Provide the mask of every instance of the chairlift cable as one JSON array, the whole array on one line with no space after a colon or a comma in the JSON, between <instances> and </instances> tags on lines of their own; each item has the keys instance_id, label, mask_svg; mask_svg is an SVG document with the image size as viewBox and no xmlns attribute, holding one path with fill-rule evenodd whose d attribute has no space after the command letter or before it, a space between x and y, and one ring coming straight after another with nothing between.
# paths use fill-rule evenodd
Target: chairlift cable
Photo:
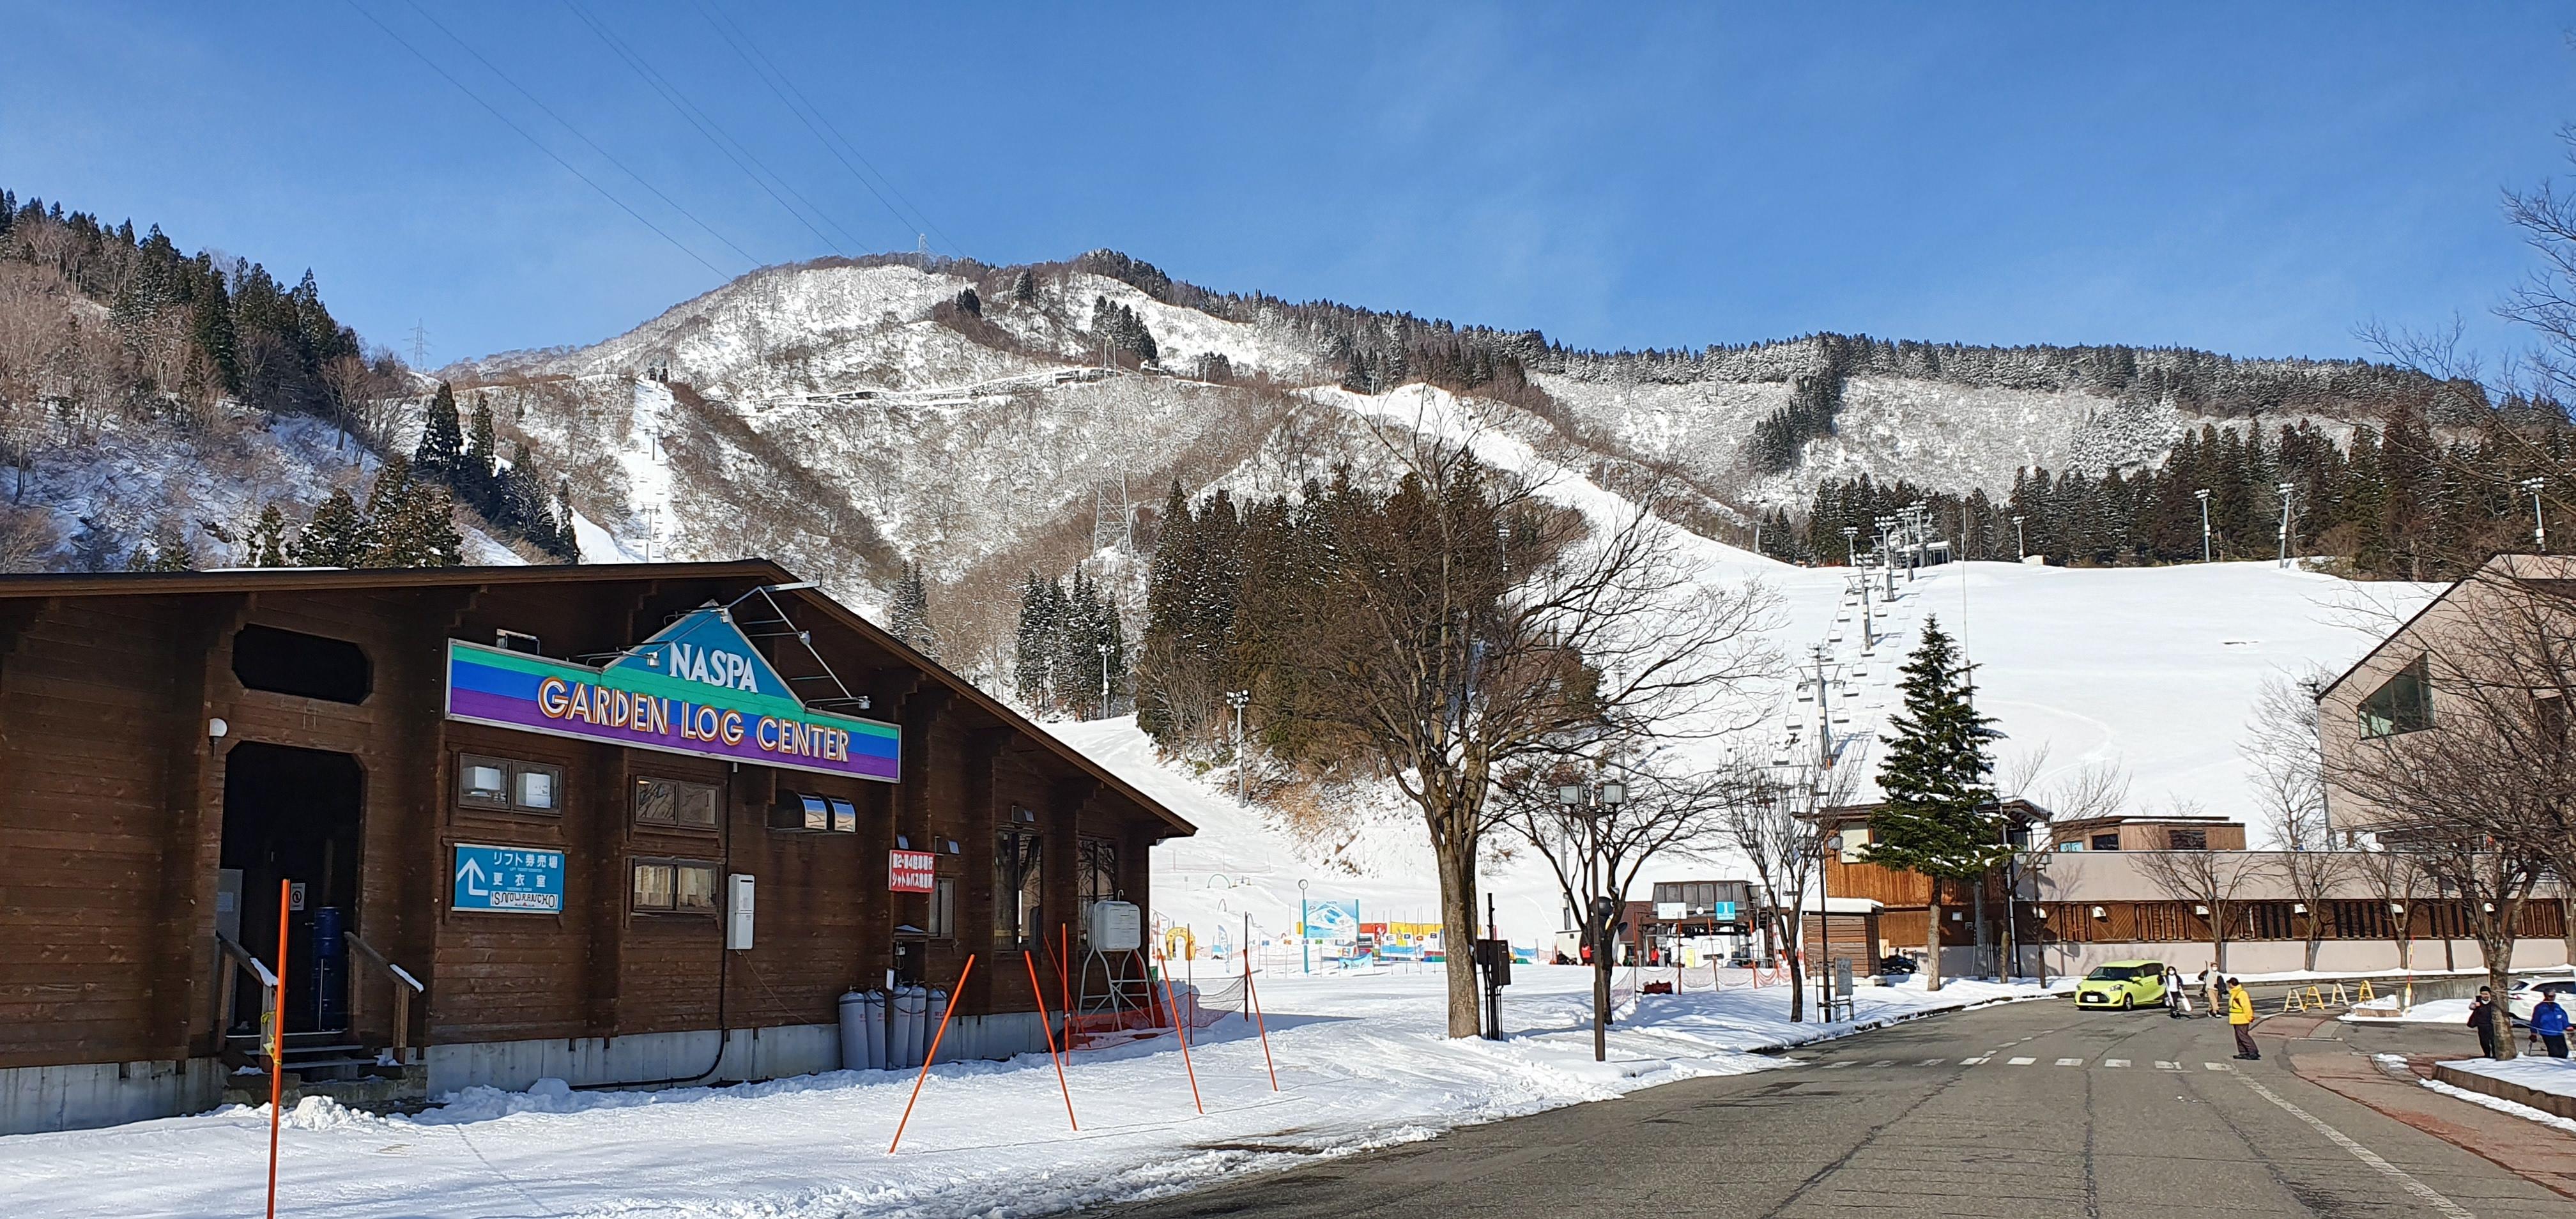
<instances>
[{"instance_id":1,"label":"chairlift cable","mask_svg":"<svg viewBox=\"0 0 2576 1219\"><path fill-rule=\"evenodd\" d=\"M565 0L567 6L635 73L759 187L835 253L845 256L849 253L778 191L782 187L827 224L840 226L766 166L749 149L727 135L713 118L697 107L576 0ZM779 185L770 185L774 177Z\"/></svg>"},{"instance_id":2,"label":"chairlift cable","mask_svg":"<svg viewBox=\"0 0 2576 1219\"><path fill-rule=\"evenodd\" d=\"M719 277L731 278L728 274L671 235L550 148L446 70L355 0L346 0L350 7L386 34L429 68L567 171L650 230Z\"/></svg>"},{"instance_id":3,"label":"chairlift cable","mask_svg":"<svg viewBox=\"0 0 2576 1219\"><path fill-rule=\"evenodd\" d=\"M621 161L552 109L419 5L416 0L404 0L409 7L475 60L589 148L666 204L756 268L762 264L762 260L753 256L702 220Z\"/></svg>"}]
</instances>

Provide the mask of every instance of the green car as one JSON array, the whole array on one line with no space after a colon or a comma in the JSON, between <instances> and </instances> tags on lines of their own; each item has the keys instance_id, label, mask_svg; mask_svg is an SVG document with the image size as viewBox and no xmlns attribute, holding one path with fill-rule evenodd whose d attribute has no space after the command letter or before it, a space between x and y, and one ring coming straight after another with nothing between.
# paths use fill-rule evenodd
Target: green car
<instances>
[{"instance_id":1,"label":"green car","mask_svg":"<svg viewBox=\"0 0 2576 1219\"><path fill-rule=\"evenodd\" d=\"M2126 1009L2163 1004L2167 998L2164 976L2165 966L2162 962L2139 960L2106 963L2096 967L2078 983L2075 1003L2084 1008L2107 1007Z\"/></svg>"}]
</instances>

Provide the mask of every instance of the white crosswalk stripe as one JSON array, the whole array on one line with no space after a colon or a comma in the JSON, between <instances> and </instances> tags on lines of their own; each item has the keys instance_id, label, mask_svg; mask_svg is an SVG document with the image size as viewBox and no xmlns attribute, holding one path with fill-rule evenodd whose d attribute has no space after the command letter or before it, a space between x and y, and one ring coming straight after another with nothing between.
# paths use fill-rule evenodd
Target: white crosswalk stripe
<instances>
[{"instance_id":1,"label":"white crosswalk stripe","mask_svg":"<svg viewBox=\"0 0 2576 1219\"><path fill-rule=\"evenodd\" d=\"M2060 1067L2077 1066L2084 1066L2085 1060L2079 1057L2063 1057L2055 1060L2055 1065Z\"/></svg>"},{"instance_id":2,"label":"white crosswalk stripe","mask_svg":"<svg viewBox=\"0 0 2576 1219\"><path fill-rule=\"evenodd\" d=\"M1895 1065L1895 1060L1878 1060L1867 1064L1873 1068L1882 1068Z\"/></svg>"},{"instance_id":3,"label":"white crosswalk stripe","mask_svg":"<svg viewBox=\"0 0 2576 1219\"><path fill-rule=\"evenodd\" d=\"M2107 1059L2102 1062L2104 1066L2112 1068L2124 1068L2131 1065L2130 1060L2124 1059Z\"/></svg>"},{"instance_id":4,"label":"white crosswalk stripe","mask_svg":"<svg viewBox=\"0 0 2576 1219\"><path fill-rule=\"evenodd\" d=\"M2030 1057L2013 1057L2008 1060L2009 1065L2020 1066L2032 1065L2037 1059Z\"/></svg>"},{"instance_id":5,"label":"white crosswalk stripe","mask_svg":"<svg viewBox=\"0 0 2576 1219\"><path fill-rule=\"evenodd\" d=\"M2216 1072L2223 1072L2230 1069L2227 1065L2215 1062L2205 1062L2203 1065L2206 1070Z\"/></svg>"},{"instance_id":6,"label":"white crosswalk stripe","mask_svg":"<svg viewBox=\"0 0 2576 1219\"><path fill-rule=\"evenodd\" d=\"M1937 1066L1942 1064L1947 1060L1939 1058L1923 1059L1918 1065L1926 1067Z\"/></svg>"},{"instance_id":7,"label":"white crosswalk stripe","mask_svg":"<svg viewBox=\"0 0 2576 1219\"><path fill-rule=\"evenodd\" d=\"M2181 1064L2176 1061L2170 1061L2158 1060L2155 1064L2157 1068L2165 1070L2181 1070Z\"/></svg>"},{"instance_id":8,"label":"white crosswalk stripe","mask_svg":"<svg viewBox=\"0 0 2576 1219\"><path fill-rule=\"evenodd\" d=\"M1990 1060L1991 1055L1966 1058L1961 1060L1961 1064L1967 1066L1980 1065Z\"/></svg>"},{"instance_id":9,"label":"white crosswalk stripe","mask_svg":"<svg viewBox=\"0 0 2576 1219\"><path fill-rule=\"evenodd\" d=\"M1827 1064L1822 1068L1827 1070L1845 1068L1854 1064L1847 1060L1845 1061L1839 1061Z\"/></svg>"}]
</instances>

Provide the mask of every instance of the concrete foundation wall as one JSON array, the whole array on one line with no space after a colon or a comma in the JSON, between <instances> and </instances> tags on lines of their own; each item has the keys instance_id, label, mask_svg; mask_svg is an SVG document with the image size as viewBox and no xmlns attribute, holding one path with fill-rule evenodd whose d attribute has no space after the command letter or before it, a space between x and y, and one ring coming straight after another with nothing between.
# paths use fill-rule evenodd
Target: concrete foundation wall
<instances>
[{"instance_id":1,"label":"concrete foundation wall","mask_svg":"<svg viewBox=\"0 0 2576 1219\"><path fill-rule=\"evenodd\" d=\"M815 1024L732 1031L729 1041L716 1030L634 1035L609 1039L539 1040L434 1046L424 1050L432 1099L477 1086L522 1091L539 1079L557 1078L577 1087L636 1085L719 1084L772 1079L838 1070L842 1067L837 1025ZM939 1052L941 1062L1007 1058L1046 1051L1045 1033L1035 1013L1007 1013L985 1016L959 1016L951 1020Z\"/></svg>"},{"instance_id":2,"label":"concrete foundation wall","mask_svg":"<svg viewBox=\"0 0 2576 1219\"><path fill-rule=\"evenodd\" d=\"M2212 946L2206 943L2144 942L2100 942L2079 944L2049 944L2044 951L2051 976L2083 972L2105 962L2143 959L2167 962L2194 976L2214 963ZM2316 970L2325 973L2375 973L2402 968L2394 943L2328 940L2320 945ZM2255 941L2229 944L2226 969L2231 973L2262 974L2306 970L2305 942ZM2451 940L2447 954L2441 940L2415 940L2406 968L2426 972L2482 968L2483 956L2474 940ZM2511 962L2516 971L2569 964L2562 939L2526 939L2517 944ZM1945 949L1945 968L1969 969L1970 949ZM2031 973L2041 952L2034 948L2024 953L2021 971Z\"/></svg>"},{"instance_id":3,"label":"concrete foundation wall","mask_svg":"<svg viewBox=\"0 0 2576 1219\"><path fill-rule=\"evenodd\" d=\"M0 1069L0 1135L90 1128L201 1111L217 1105L226 1075L222 1063L209 1057L183 1060L43 1066Z\"/></svg>"}]
</instances>

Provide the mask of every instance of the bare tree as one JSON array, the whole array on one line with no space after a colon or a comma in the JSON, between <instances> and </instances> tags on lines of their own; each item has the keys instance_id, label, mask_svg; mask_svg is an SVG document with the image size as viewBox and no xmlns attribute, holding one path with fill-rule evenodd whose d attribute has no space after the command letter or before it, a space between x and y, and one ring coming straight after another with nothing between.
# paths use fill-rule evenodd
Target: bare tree
<instances>
[{"instance_id":1,"label":"bare tree","mask_svg":"<svg viewBox=\"0 0 2576 1219\"><path fill-rule=\"evenodd\" d=\"M2007 764L1997 790L2009 799L2022 801L2053 820L2081 821L2115 814L2127 805L2132 780L2118 761L2104 758L2088 760L2048 779L2050 748L2044 743ZM2006 907L1999 974L2006 977L2019 975L2023 946L2019 915L2024 893L2046 872L2056 853L2044 822L2007 827L2008 850L2001 859ZM2041 977L2046 975L2045 938L2039 940Z\"/></svg>"},{"instance_id":2,"label":"bare tree","mask_svg":"<svg viewBox=\"0 0 2576 1219\"><path fill-rule=\"evenodd\" d=\"M1594 1047L1596 1061L1606 1060L1606 1029L1611 1020L1612 945L1630 893L1644 868L1659 857L1702 855L1713 843L1725 794L1723 774L1685 775L1670 754L1629 754L1613 751L1598 763L1563 762L1518 768L1495 789L1494 806L1501 820L1520 835L1549 864L1569 909L1581 912L1594 966Z\"/></svg>"},{"instance_id":3,"label":"bare tree","mask_svg":"<svg viewBox=\"0 0 2576 1219\"><path fill-rule=\"evenodd\" d=\"M2250 852L2199 850L2162 850L2132 853L2141 874L2171 899L2192 904L2208 928L2216 971L2225 972L2227 947L2236 937L2245 918L2246 893L2262 876L2264 864ZM2186 802L2177 802L2176 813L2184 816L2198 811Z\"/></svg>"},{"instance_id":4,"label":"bare tree","mask_svg":"<svg viewBox=\"0 0 2576 1219\"><path fill-rule=\"evenodd\" d=\"M1828 769L1810 762L1776 766L1754 752L1737 752L1723 765L1716 820L1719 834L1748 860L1758 883L1771 944L1785 955L1791 975L1789 1020L1804 1021L1805 976L1803 898L1822 864L1825 809L1850 806L1859 780L1867 769L1856 756Z\"/></svg>"},{"instance_id":5,"label":"bare tree","mask_svg":"<svg viewBox=\"0 0 2576 1219\"><path fill-rule=\"evenodd\" d=\"M1770 623L1774 597L1759 585L1713 588L1681 546L1682 533L1654 514L1652 496L1636 504L1591 504L1592 518L1546 499L1547 484L1481 463L1476 426L1433 417L1440 401L1426 392L1416 420L1372 429L1400 479L1392 492L1339 487L1320 522L1336 560L1298 593L1292 614L1303 645L1285 659L1287 675L1317 693L1315 720L1391 780L1423 818L1436 856L1445 939L1460 946L1475 939L1476 870L1495 814L1487 805L1496 779L1532 763L1581 757L1602 736L1639 740L1717 733L1753 722L1734 696L1775 667L1760 631ZM1447 964L1450 1035L1475 1036L1480 1022L1472 959L1452 951Z\"/></svg>"},{"instance_id":6,"label":"bare tree","mask_svg":"<svg viewBox=\"0 0 2576 1219\"><path fill-rule=\"evenodd\" d=\"M2387 849L2370 835L2347 831L2345 838L2353 871L2371 893L2375 902L2373 921L2382 923L2394 948L2401 971L2411 972L2412 925L2419 898L2429 885L2419 860L2405 851Z\"/></svg>"},{"instance_id":7,"label":"bare tree","mask_svg":"<svg viewBox=\"0 0 2576 1219\"><path fill-rule=\"evenodd\" d=\"M2275 675L2262 686L2239 748L2252 767L2262 826L2278 849L2274 867L2305 912L2300 925L2304 941L2304 969L2315 971L2327 923L2327 905L2357 864L2351 852L2338 850L2328 811L2316 699L2331 680L2319 671L2296 676Z\"/></svg>"},{"instance_id":8,"label":"bare tree","mask_svg":"<svg viewBox=\"0 0 2576 1219\"><path fill-rule=\"evenodd\" d=\"M2421 631L2426 648L2416 668L2358 703L2353 737L2326 751L2326 780L2360 806L2368 829L2386 848L2408 854L2437 889L2456 896L2495 990L2504 991L2524 911L2544 874L2576 866L2576 739L2571 739L2570 707L2576 707L2576 585L2566 561L2501 555L2455 585ZM2509 1025L2499 1013L2494 1037L2501 1057L2515 1053Z\"/></svg>"}]
</instances>

